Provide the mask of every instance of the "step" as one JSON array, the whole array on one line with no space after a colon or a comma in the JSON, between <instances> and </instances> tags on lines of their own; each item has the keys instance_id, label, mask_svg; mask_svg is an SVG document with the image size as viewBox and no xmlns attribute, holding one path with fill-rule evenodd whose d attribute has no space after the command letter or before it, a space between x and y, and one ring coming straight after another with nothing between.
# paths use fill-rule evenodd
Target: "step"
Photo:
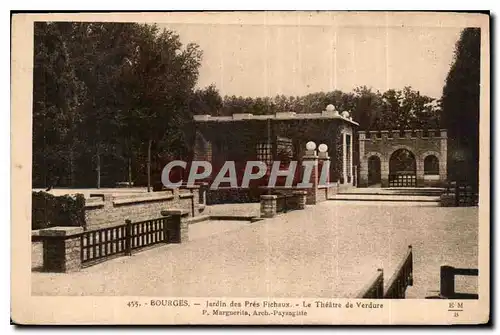
<instances>
[{"instance_id":1,"label":"step","mask_svg":"<svg viewBox=\"0 0 500 335\"><path fill-rule=\"evenodd\" d=\"M440 202L440 196L416 195L392 195L386 194L382 195L374 194L337 194L332 196L327 200L358 201L376 201L407 202Z\"/></svg>"}]
</instances>

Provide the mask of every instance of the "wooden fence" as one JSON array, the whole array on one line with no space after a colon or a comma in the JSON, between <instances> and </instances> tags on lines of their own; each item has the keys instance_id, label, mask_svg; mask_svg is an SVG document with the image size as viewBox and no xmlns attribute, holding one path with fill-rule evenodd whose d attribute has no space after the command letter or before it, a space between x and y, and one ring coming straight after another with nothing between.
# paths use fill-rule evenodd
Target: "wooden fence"
<instances>
[{"instance_id":1,"label":"wooden fence","mask_svg":"<svg viewBox=\"0 0 500 335\"><path fill-rule=\"evenodd\" d=\"M464 183L458 182L453 182L446 187L446 193L455 195L455 206L460 207L473 206L477 206L478 201L477 190L470 185Z\"/></svg>"},{"instance_id":2,"label":"wooden fence","mask_svg":"<svg viewBox=\"0 0 500 335\"><path fill-rule=\"evenodd\" d=\"M398 266L396 271L389 281L387 288L384 294L384 298L391 299L404 299L405 297L406 288L413 285L413 259L412 246L410 245L406 254L404 258Z\"/></svg>"},{"instance_id":3,"label":"wooden fence","mask_svg":"<svg viewBox=\"0 0 500 335\"><path fill-rule=\"evenodd\" d=\"M132 223L129 219L125 224L113 227L83 232L81 235L81 252L80 257L82 266L89 266L102 261L115 257L123 255L131 255L132 251L152 246L161 243L180 243L180 219L176 220L173 216L167 216L159 218Z\"/></svg>"},{"instance_id":4,"label":"wooden fence","mask_svg":"<svg viewBox=\"0 0 500 335\"><path fill-rule=\"evenodd\" d=\"M383 269L378 269L376 275L361 289L356 298L363 299L375 299L383 297L384 286Z\"/></svg>"},{"instance_id":5,"label":"wooden fence","mask_svg":"<svg viewBox=\"0 0 500 335\"><path fill-rule=\"evenodd\" d=\"M384 277L382 269L378 269L376 274L359 292L356 297L362 299L405 299L406 288L413 285L413 257L412 246L410 245L406 254L402 261L399 264L394 274L390 279L387 288L384 293Z\"/></svg>"},{"instance_id":6,"label":"wooden fence","mask_svg":"<svg viewBox=\"0 0 500 335\"><path fill-rule=\"evenodd\" d=\"M441 266L440 271L440 298L449 299L478 299L478 294L466 293L459 293L455 292L455 275L470 276L478 276L478 269L457 268L450 266Z\"/></svg>"}]
</instances>

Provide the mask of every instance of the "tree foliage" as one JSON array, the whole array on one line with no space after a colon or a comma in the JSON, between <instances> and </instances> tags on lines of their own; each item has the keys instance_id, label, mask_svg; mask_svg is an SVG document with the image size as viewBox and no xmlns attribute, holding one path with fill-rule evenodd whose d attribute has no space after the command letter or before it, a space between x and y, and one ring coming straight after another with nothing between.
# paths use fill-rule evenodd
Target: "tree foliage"
<instances>
[{"instance_id":1,"label":"tree foliage","mask_svg":"<svg viewBox=\"0 0 500 335\"><path fill-rule=\"evenodd\" d=\"M466 28L461 33L460 39L456 43L453 62L447 77L443 91L442 102L443 111L442 116L444 127L448 130L449 144L449 174L452 179L466 179L473 184L477 184L478 176L479 145L480 79L480 37L481 33L479 28Z\"/></svg>"},{"instance_id":2,"label":"tree foliage","mask_svg":"<svg viewBox=\"0 0 500 335\"><path fill-rule=\"evenodd\" d=\"M143 184L147 171L145 165L148 147L153 149L152 159L160 159L160 153L177 157L189 154L190 144L184 135L183 128L192 120L188 106L197 80L202 55L197 45L191 44L183 46L178 35L171 31L161 30L155 25L143 25L132 23L107 23L45 22L35 24L33 127L33 186L87 186L113 185L117 181L127 180L127 163L133 158L134 181Z\"/></svg>"},{"instance_id":3,"label":"tree foliage","mask_svg":"<svg viewBox=\"0 0 500 335\"><path fill-rule=\"evenodd\" d=\"M208 114L222 116L229 116L236 113L249 113L257 115L268 114L273 114L277 112L318 113L324 110L328 104L332 104L340 111L349 111L355 121L359 123L361 130L376 129L396 129L439 128L440 102L433 98L423 95L409 87L398 90L391 89L383 93L364 86L355 88L352 92L345 93L339 90L313 93L303 96L292 96L278 95L274 97L259 97L255 98L231 96L225 96L221 104L221 99L216 90L211 89L210 101L217 101L216 108L200 107L197 114Z\"/></svg>"}]
</instances>

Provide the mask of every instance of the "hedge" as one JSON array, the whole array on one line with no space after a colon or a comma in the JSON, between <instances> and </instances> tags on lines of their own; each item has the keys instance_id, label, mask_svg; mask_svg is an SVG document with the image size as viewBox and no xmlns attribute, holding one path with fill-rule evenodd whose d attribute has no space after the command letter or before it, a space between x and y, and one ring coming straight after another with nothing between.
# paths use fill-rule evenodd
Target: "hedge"
<instances>
[{"instance_id":1,"label":"hedge","mask_svg":"<svg viewBox=\"0 0 500 335\"><path fill-rule=\"evenodd\" d=\"M81 194L77 194L73 196L66 195L62 196L54 196L41 190L40 192L32 192L32 228L33 230L59 226L78 226L85 227L85 197Z\"/></svg>"}]
</instances>

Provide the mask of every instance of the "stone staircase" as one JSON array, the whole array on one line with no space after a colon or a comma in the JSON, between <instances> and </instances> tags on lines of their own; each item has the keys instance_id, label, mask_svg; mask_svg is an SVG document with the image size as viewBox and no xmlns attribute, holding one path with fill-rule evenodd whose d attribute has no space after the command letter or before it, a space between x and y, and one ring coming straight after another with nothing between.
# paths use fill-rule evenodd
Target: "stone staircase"
<instances>
[{"instance_id":1,"label":"stone staircase","mask_svg":"<svg viewBox=\"0 0 500 335\"><path fill-rule=\"evenodd\" d=\"M440 196L444 189L440 188L428 188L354 188L342 191L330 197L328 200L338 201L359 202L382 202L413 204L435 206L439 206Z\"/></svg>"}]
</instances>

